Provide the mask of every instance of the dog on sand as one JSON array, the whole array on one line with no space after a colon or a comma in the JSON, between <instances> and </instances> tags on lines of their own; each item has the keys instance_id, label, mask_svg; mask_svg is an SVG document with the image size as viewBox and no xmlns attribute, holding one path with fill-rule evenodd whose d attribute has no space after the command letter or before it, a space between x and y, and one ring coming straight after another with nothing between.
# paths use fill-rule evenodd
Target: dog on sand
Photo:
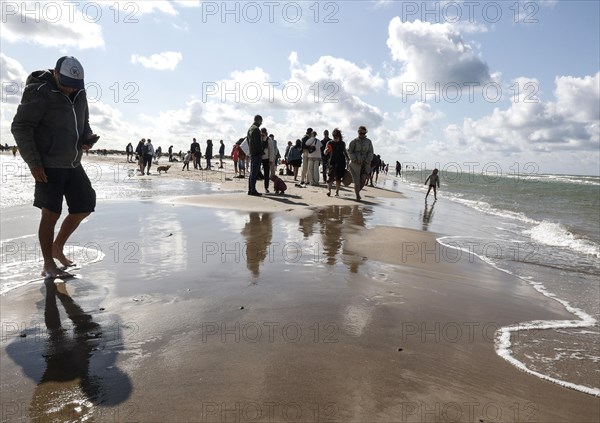
<instances>
[{"instance_id":1,"label":"dog on sand","mask_svg":"<svg viewBox=\"0 0 600 423\"><path fill-rule=\"evenodd\" d=\"M167 172L171 166L172 165L162 165L157 167L157 170L159 174L162 172L168 173Z\"/></svg>"}]
</instances>

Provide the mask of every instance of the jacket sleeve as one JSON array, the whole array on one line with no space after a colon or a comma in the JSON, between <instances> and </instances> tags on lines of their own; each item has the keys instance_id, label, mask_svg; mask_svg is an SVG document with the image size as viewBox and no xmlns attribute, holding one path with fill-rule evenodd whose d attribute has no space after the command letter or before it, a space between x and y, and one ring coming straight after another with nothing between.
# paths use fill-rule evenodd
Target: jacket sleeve
<instances>
[{"instance_id":1,"label":"jacket sleeve","mask_svg":"<svg viewBox=\"0 0 600 423\"><path fill-rule=\"evenodd\" d=\"M351 161L356 161L357 159L357 158L355 150L356 141L354 140L350 142L347 152L348 152L348 155Z\"/></svg>"},{"instance_id":2,"label":"jacket sleeve","mask_svg":"<svg viewBox=\"0 0 600 423\"><path fill-rule=\"evenodd\" d=\"M366 160L367 165L370 165L373 159L374 153L374 151L372 141L369 140L369 142Z\"/></svg>"},{"instance_id":3,"label":"jacket sleeve","mask_svg":"<svg viewBox=\"0 0 600 423\"><path fill-rule=\"evenodd\" d=\"M11 130L23 160L27 163L30 169L44 165L42 159L34 138L34 133L40 122L43 118L48 108L48 103L37 85L25 87L21 103L18 107L17 111L11 126Z\"/></svg>"}]
</instances>

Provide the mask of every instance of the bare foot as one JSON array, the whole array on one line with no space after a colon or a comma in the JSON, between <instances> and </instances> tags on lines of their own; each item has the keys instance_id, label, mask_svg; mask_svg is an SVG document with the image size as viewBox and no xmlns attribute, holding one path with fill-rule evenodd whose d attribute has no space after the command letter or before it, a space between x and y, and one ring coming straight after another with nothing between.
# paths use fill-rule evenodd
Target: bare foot
<instances>
[{"instance_id":1,"label":"bare foot","mask_svg":"<svg viewBox=\"0 0 600 423\"><path fill-rule=\"evenodd\" d=\"M63 248L60 247L55 244L53 246L53 258L59 261L62 265L66 267L73 266L74 262L70 260L65 256L63 252Z\"/></svg>"},{"instance_id":2,"label":"bare foot","mask_svg":"<svg viewBox=\"0 0 600 423\"><path fill-rule=\"evenodd\" d=\"M41 276L45 278L52 278L50 279L58 278L62 279L75 277L72 274L65 271L55 266L54 267L50 267L46 268L46 266L42 272L41 271Z\"/></svg>"}]
</instances>

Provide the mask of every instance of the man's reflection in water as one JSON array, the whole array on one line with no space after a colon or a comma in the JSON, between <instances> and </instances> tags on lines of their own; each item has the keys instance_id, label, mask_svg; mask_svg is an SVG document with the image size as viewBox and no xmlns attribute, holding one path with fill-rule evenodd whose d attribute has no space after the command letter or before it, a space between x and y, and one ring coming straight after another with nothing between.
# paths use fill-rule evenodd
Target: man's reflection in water
<instances>
[{"instance_id":1,"label":"man's reflection in water","mask_svg":"<svg viewBox=\"0 0 600 423\"><path fill-rule=\"evenodd\" d=\"M255 278L259 276L259 270L260 264L264 261L267 256L267 251L272 241L273 227L271 216L269 213L265 213L251 212L248 221L242 230L241 234L246 238L246 243L245 254L247 263L247 267Z\"/></svg>"},{"instance_id":2,"label":"man's reflection in water","mask_svg":"<svg viewBox=\"0 0 600 423\"><path fill-rule=\"evenodd\" d=\"M7 348L7 353L14 361L22 366L25 374L35 379L38 383L33 393L28 412L29 421L44 422L85 421L101 413L104 409L93 406L111 406L123 402L131 394L131 384L128 376L114 367L118 349L122 348L120 336L115 337L115 333L111 331L110 335L103 332L99 324L93 321L91 315L85 313L69 294L65 282L56 283L49 279L44 281L45 291L44 322L47 330L42 356L45 362L45 369L40 377L38 371L40 367L37 357L39 352L31 342L15 342ZM57 300L58 298L73 326L71 331L62 326ZM117 341L118 348L107 348L107 344ZM92 357L94 365L90 365Z\"/></svg>"},{"instance_id":3,"label":"man's reflection in water","mask_svg":"<svg viewBox=\"0 0 600 423\"><path fill-rule=\"evenodd\" d=\"M425 201L425 206L424 210L421 214L422 222L422 228L424 231L428 231L428 226L431 221L433 217L434 206L436 202L435 200L429 207L427 201Z\"/></svg>"}]
</instances>

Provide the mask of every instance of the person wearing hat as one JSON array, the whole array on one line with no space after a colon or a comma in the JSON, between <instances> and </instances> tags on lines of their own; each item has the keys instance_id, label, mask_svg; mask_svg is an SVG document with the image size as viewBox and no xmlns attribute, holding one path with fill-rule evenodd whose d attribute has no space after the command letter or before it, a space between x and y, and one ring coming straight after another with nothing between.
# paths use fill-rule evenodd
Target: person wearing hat
<instances>
[{"instance_id":1,"label":"person wearing hat","mask_svg":"<svg viewBox=\"0 0 600 423\"><path fill-rule=\"evenodd\" d=\"M84 71L80 62L74 57L64 56L58 60L54 69L36 71L28 76L22 99L12 123L11 130L23 158L27 164L35 180L34 206L42 209L38 235L44 262L43 275L48 278L65 277L72 276L63 270L73 264L64 254L63 250L66 242L84 218L94 211L96 203L96 194L80 162L84 150L89 150L100 138L90 129L88 104L84 84ZM63 197L67 200L68 214L64 220L56 237L54 237L55 226L62 212ZM63 268L57 266L55 259L59 261Z\"/></svg>"},{"instance_id":2,"label":"person wearing hat","mask_svg":"<svg viewBox=\"0 0 600 423\"><path fill-rule=\"evenodd\" d=\"M361 200L360 192L366 183L371 171L370 165L373 158L373 146L371 140L366 137L367 132L367 128L361 125L358 129L358 137L351 141L348 148L348 155L350 159L349 169L353 178L356 197L357 202Z\"/></svg>"}]
</instances>

